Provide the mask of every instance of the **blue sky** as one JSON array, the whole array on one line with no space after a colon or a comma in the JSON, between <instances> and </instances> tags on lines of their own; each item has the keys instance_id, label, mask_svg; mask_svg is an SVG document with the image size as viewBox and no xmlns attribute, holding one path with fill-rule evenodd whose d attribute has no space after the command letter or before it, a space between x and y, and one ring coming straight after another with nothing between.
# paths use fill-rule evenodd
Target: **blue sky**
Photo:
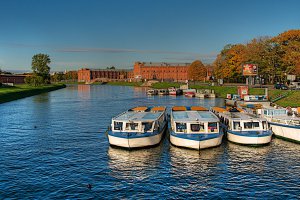
<instances>
[{"instance_id":1,"label":"blue sky","mask_svg":"<svg viewBox=\"0 0 300 200\"><path fill-rule=\"evenodd\" d=\"M45 53L50 55L52 71L78 69L82 67L103 68L114 65L118 68L132 68L134 61L171 62L191 62L198 58L206 63L211 63L226 44L245 43L256 37L263 36L274 36L290 29L300 29L300 0L253 0L249 1L243 0L153 0L24 0L0 0L0 68L7 70L30 70L32 56L37 53Z\"/></svg>"}]
</instances>

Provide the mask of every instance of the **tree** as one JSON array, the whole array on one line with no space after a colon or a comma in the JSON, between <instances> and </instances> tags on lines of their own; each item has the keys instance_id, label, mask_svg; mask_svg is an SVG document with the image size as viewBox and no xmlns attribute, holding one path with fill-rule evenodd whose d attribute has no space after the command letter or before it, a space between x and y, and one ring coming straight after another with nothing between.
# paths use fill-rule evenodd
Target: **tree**
<instances>
[{"instance_id":1,"label":"tree","mask_svg":"<svg viewBox=\"0 0 300 200\"><path fill-rule=\"evenodd\" d=\"M32 57L32 68L34 75L34 76L38 76L36 77L39 81L41 79L37 77L41 77L43 83L48 84L50 83L50 67L47 65L51 63L51 61L49 55L39 53L41 54L37 54Z\"/></svg>"},{"instance_id":2,"label":"tree","mask_svg":"<svg viewBox=\"0 0 300 200\"><path fill-rule=\"evenodd\" d=\"M245 54L246 50L246 46L242 44L239 44L235 45L226 45L219 55L217 57L214 63L214 67L215 75L219 78L230 79L239 77L243 74L241 72L242 66L241 68L242 64L246 61Z\"/></svg>"},{"instance_id":3,"label":"tree","mask_svg":"<svg viewBox=\"0 0 300 200\"><path fill-rule=\"evenodd\" d=\"M203 63L199 60L194 61L189 67L188 70L188 74L189 80L198 81L200 81L206 78L207 74L207 70Z\"/></svg>"}]
</instances>

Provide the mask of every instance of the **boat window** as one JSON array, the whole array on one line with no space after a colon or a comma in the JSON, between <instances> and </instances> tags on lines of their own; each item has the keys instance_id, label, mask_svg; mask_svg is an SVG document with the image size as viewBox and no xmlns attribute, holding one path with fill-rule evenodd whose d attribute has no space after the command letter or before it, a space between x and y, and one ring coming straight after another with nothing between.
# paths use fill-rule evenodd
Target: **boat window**
<instances>
[{"instance_id":1,"label":"boat window","mask_svg":"<svg viewBox=\"0 0 300 200\"><path fill-rule=\"evenodd\" d=\"M218 131L218 127L217 122L209 122L208 125L208 132L217 132Z\"/></svg>"},{"instance_id":2,"label":"boat window","mask_svg":"<svg viewBox=\"0 0 300 200\"><path fill-rule=\"evenodd\" d=\"M234 121L233 124L234 129L236 130L240 130L241 128L240 122Z\"/></svg>"},{"instance_id":3,"label":"boat window","mask_svg":"<svg viewBox=\"0 0 300 200\"><path fill-rule=\"evenodd\" d=\"M204 124L191 124L191 131L194 132L200 132L198 131L203 132L205 131L204 126Z\"/></svg>"},{"instance_id":4,"label":"boat window","mask_svg":"<svg viewBox=\"0 0 300 200\"><path fill-rule=\"evenodd\" d=\"M138 130L138 123L127 123L126 126L126 130Z\"/></svg>"},{"instance_id":5,"label":"boat window","mask_svg":"<svg viewBox=\"0 0 300 200\"><path fill-rule=\"evenodd\" d=\"M244 122L244 128L247 129L252 129L252 122Z\"/></svg>"},{"instance_id":6,"label":"boat window","mask_svg":"<svg viewBox=\"0 0 300 200\"><path fill-rule=\"evenodd\" d=\"M253 122L253 128L259 128L259 122Z\"/></svg>"},{"instance_id":7,"label":"boat window","mask_svg":"<svg viewBox=\"0 0 300 200\"><path fill-rule=\"evenodd\" d=\"M266 110L264 110L264 115L268 115L268 111Z\"/></svg>"},{"instance_id":8,"label":"boat window","mask_svg":"<svg viewBox=\"0 0 300 200\"><path fill-rule=\"evenodd\" d=\"M244 122L244 129L254 129L259 128L259 122Z\"/></svg>"},{"instance_id":9,"label":"boat window","mask_svg":"<svg viewBox=\"0 0 300 200\"><path fill-rule=\"evenodd\" d=\"M142 126L144 131L146 132L152 129L153 122L142 122Z\"/></svg>"},{"instance_id":10,"label":"boat window","mask_svg":"<svg viewBox=\"0 0 300 200\"><path fill-rule=\"evenodd\" d=\"M179 132L186 132L186 123L176 123L176 131Z\"/></svg>"},{"instance_id":11,"label":"boat window","mask_svg":"<svg viewBox=\"0 0 300 200\"><path fill-rule=\"evenodd\" d=\"M114 130L122 130L123 122L118 122L114 121Z\"/></svg>"}]
</instances>

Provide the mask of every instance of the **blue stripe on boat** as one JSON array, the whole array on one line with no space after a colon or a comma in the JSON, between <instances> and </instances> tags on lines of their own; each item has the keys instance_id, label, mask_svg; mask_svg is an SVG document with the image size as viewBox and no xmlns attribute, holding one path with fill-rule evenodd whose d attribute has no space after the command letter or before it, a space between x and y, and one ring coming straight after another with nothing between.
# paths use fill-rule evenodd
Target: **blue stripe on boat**
<instances>
[{"instance_id":1,"label":"blue stripe on boat","mask_svg":"<svg viewBox=\"0 0 300 200\"><path fill-rule=\"evenodd\" d=\"M272 135L272 131L271 130L263 131L237 131L227 130L227 132L228 132L235 135L249 137L264 137Z\"/></svg>"},{"instance_id":2,"label":"blue stripe on boat","mask_svg":"<svg viewBox=\"0 0 300 200\"><path fill-rule=\"evenodd\" d=\"M108 131L108 135L116 137L129 139L140 138L149 137L153 136L158 135L163 131L166 125L166 122L162 129L157 131L151 132L143 132L145 133L137 132L121 132L111 131L113 130Z\"/></svg>"},{"instance_id":3,"label":"blue stripe on boat","mask_svg":"<svg viewBox=\"0 0 300 200\"><path fill-rule=\"evenodd\" d=\"M216 138L220 137L220 136L224 134L222 132L216 133L201 133L197 134L193 133L175 133L174 131L170 130L170 135L172 135L172 136L184 139L199 141L203 141Z\"/></svg>"}]
</instances>

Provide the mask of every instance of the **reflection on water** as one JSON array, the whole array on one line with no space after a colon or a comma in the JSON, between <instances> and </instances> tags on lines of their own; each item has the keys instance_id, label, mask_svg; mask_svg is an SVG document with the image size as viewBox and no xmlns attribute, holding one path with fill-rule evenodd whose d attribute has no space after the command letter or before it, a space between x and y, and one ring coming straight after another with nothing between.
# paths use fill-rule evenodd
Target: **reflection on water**
<instances>
[{"instance_id":1,"label":"reflection on water","mask_svg":"<svg viewBox=\"0 0 300 200\"><path fill-rule=\"evenodd\" d=\"M83 85L79 84L77 85L78 91L78 96L83 99L87 99L86 100L90 99L90 95L91 85Z\"/></svg>"},{"instance_id":2,"label":"reflection on water","mask_svg":"<svg viewBox=\"0 0 300 200\"><path fill-rule=\"evenodd\" d=\"M172 167L172 171L177 174L182 174L177 171L182 172L189 173L194 174L192 173L213 169L215 164L216 165L219 161L220 157L223 153L224 150L223 147L218 147L207 149L200 151L176 147L172 145L170 145L170 154Z\"/></svg>"},{"instance_id":3,"label":"reflection on water","mask_svg":"<svg viewBox=\"0 0 300 200\"><path fill-rule=\"evenodd\" d=\"M130 151L110 146L108 150L109 163L108 164L109 168L111 171L111 176L119 179L132 180L142 180L147 178L156 174L155 170L159 165L160 160L160 156L162 153L162 144L156 147L146 149L134 150Z\"/></svg>"},{"instance_id":4,"label":"reflection on water","mask_svg":"<svg viewBox=\"0 0 300 200\"><path fill-rule=\"evenodd\" d=\"M266 156L267 158L269 151L270 153L270 146L253 147L242 145L235 144L230 142L227 142L227 146L228 160L230 161L230 165L228 165L228 169L234 173L260 173L265 172L266 168L266 161L267 163Z\"/></svg>"}]
</instances>

